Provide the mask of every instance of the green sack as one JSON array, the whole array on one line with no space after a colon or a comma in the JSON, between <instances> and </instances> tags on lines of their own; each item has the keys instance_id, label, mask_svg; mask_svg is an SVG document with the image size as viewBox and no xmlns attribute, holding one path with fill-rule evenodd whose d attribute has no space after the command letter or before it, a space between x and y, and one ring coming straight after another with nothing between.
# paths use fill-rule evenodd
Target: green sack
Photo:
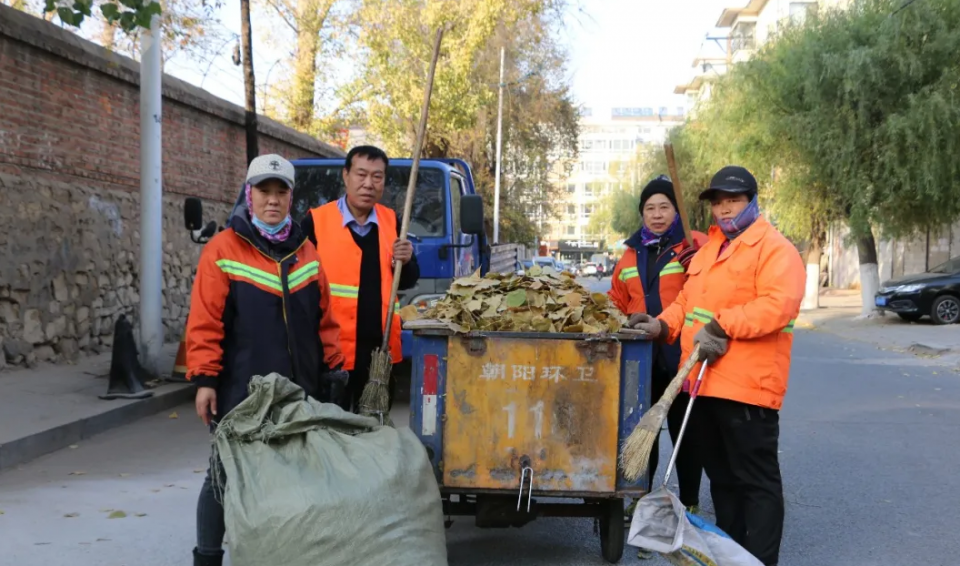
<instances>
[{"instance_id":1,"label":"green sack","mask_svg":"<svg viewBox=\"0 0 960 566\"><path fill-rule=\"evenodd\" d=\"M223 499L231 566L447 566L441 497L425 448L408 427L400 430L379 425L375 419L346 412L336 405L321 403L305 396L303 389L276 373L251 380L249 397L224 417L217 429L214 448L221 458L226 478L215 478L224 488Z\"/></svg>"}]
</instances>

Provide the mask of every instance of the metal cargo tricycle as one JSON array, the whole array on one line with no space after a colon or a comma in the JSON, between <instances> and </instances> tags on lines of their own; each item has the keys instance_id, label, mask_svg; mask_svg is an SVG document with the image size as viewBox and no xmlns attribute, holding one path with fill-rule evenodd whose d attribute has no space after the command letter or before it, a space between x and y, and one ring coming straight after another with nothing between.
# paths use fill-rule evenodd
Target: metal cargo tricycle
<instances>
[{"instance_id":1,"label":"metal cargo tricycle","mask_svg":"<svg viewBox=\"0 0 960 566\"><path fill-rule=\"evenodd\" d=\"M519 527L539 517L593 517L600 536L602 557L613 564L621 559L624 547L624 498L644 496L648 488L645 479L629 483L618 469L619 449L650 404L651 342L632 334L602 335L547 333L474 332L460 335L445 329L414 330L410 425L426 448L440 486L445 516L473 516L479 528Z\"/></svg>"}]
</instances>

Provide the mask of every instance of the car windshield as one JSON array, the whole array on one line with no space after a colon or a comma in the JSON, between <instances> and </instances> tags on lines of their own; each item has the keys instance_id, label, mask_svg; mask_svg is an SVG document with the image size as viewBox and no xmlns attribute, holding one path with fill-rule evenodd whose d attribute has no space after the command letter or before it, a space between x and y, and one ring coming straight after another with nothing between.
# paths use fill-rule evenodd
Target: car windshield
<instances>
[{"instance_id":1,"label":"car windshield","mask_svg":"<svg viewBox=\"0 0 960 566\"><path fill-rule=\"evenodd\" d=\"M445 236L444 221L445 193L444 186L444 176L442 170L421 167L418 173L418 181L414 198L409 228L410 233L418 237ZM295 186L291 216L299 222L306 216L310 209L337 199L343 195L344 187L342 176L342 167L338 165L326 165L322 166L297 166ZM407 166L392 166L388 168L384 191L381 203L397 212L398 216L402 214L411 168Z\"/></svg>"},{"instance_id":2,"label":"car windshield","mask_svg":"<svg viewBox=\"0 0 960 566\"><path fill-rule=\"evenodd\" d=\"M960 272L960 257L955 257L944 263L930 270L930 273L950 274Z\"/></svg>"},{"instance_id":3,"label":"car windshield","mask_svg":"<svg viewBox=\"0 0 960 566\"><path fill-rule=\"evenodd\" d=\"M536 263L540 266L548 266L552 267L554 265L553 261L549 260L536 260L538 261Z\"/></svg>"}]
</instances>

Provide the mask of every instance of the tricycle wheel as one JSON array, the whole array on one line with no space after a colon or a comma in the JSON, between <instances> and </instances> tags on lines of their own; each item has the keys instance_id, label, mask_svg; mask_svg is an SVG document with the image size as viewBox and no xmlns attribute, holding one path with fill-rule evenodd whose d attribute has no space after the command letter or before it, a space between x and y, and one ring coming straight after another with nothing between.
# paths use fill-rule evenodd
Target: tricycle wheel
<instances>
[{"instance_id":1,"label":"tricycle wheel","mask_svg":"<svg viewBox=\"0 0 960 566\"><path fill-rule=\"evenodd\" d=\"M601 503L601 514L599 518L599 525L602 557L608 562L614 564L618 563L623 556L625 539L624 511L623 498L604 499Z\"/></svg>"}]
</instances>

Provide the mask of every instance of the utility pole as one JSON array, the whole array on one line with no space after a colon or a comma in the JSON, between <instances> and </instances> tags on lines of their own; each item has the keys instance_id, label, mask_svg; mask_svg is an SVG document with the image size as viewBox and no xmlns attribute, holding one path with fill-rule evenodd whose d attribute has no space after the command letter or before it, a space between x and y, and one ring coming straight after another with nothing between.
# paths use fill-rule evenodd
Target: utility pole
<instances>
[{"instance_id":1,"label":"utility pole","mask_svg":"<svg viewBox=\"0 0 960 566\"><path fill-rule=\"evenodd\" d=\"M160 376L159 361L164 340L164 331L162 321L162 216L163 212L162 193L162 145L161 48L159 24L159 16L153 15L149 32L145 30L141 37L140 90L140 200L140 321L141 365L153 376Z\"/></svg>"},{"instance_id":2,"label":"utility pole","mask_svg":"<svg viewBox=\"0 0 960 566\"><path fill-rule=\"evenodd\" d=\"M496 148L495 175L494 216L494 231L493 240L495 245L499 243L499 208L501 177L502 134L502 114L503 100L505 48L501 48L498 103L497 131Z\"/></svg>"}]
</instances>

